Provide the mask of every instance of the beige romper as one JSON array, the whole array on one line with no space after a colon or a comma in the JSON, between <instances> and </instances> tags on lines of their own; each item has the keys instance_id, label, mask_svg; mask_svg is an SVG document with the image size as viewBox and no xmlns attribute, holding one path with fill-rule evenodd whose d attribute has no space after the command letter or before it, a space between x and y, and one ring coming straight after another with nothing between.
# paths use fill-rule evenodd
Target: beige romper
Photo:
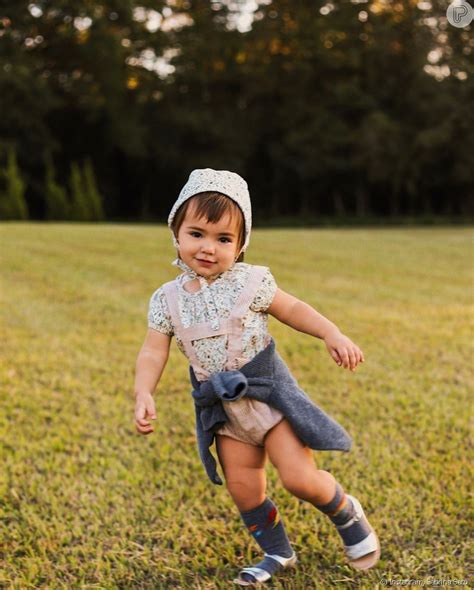
<instances>
[{"instance_id":1,"label":"beige romper","mask_svg":"<svg viewBox=\"0 0 474 590\"><path fill-rule=\"evenodd\" d=\"M181 321L179 306L178 288L175 281L167 282L163 287L175 334L181 340L186 355L199 381L206 381L211 374L199 363L193 343L197 340L227 334L227 358L225 366L222 370L232 370L239 369L251 359L244 358L242 354L242 342L243 320L257 292L267 268L259 266L252 266L247 280L228 317L214 318L213 322L204 322L184 327ZM268 431L281 421L284 417L282 413L274 408L262 402L245 397L233 402L223 402L223 407L229 420L216 432L255 446L263 446L264 438ZM265 337L265 346L271 341L268 332Z\"/></svg>"}]
</instances>

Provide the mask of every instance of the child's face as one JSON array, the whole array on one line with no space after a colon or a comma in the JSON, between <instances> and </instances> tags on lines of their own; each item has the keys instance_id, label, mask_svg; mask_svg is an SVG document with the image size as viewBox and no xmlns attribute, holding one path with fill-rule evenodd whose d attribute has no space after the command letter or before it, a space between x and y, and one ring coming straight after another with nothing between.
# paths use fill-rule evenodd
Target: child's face
<instances>
[{"instance_id":1,"label":"child's face","mask_svg":"<svg viewBox=\"0 0 474 590\"><path fill-rule=\"evenodd\" d=\"M232 224L230 215L225 213L217 223L210 223L204 217L196 218L194 204L190 204L178 233L179 253L182 260L193 270L198 274L207 278L226 271L232 266L237 256L237 252L239 236L238 232L239 228L237 219Z\"/></svg>"}]
</instances>

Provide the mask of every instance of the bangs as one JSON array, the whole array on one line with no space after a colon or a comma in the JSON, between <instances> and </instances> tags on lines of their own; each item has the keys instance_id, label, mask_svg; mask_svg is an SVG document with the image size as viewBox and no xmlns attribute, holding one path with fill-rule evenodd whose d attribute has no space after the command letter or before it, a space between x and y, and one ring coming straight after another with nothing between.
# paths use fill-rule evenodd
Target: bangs
<instances>
[{"instance_id":1,"label":"bangs","mask_svg":"<svg viewBox=\"0 0 474 590\"><path fill-rule=\"evenodd\" d=\"M242 214L238 205L230 198L220 193L214 192L205 192L194 196L188 200L190 204L192 201L194 206L194 211L198 218L204 218L211 223L217 223L224 215L229 214L232 223L237 222L239 229L242 222Z\"/></svg>"},{"instance_id":2,"label":"bangs","mask_svg":"<svg viewBox=\"0 0 474 590\"><path fill-rule=\"evenodd\" d=\"M245 226L242 212L237 204L230 198L218 192L209 192L200 193L188 199L178 210L173 220L172 225L173 232L177 235L186 215L187 210L192 204L195 215L199 218L205 218L208 223L216 223L224 216L228 214L232 223L236 223L239 236L239 247L242 247L245 241Z\"/></svg>"}]
</instances>

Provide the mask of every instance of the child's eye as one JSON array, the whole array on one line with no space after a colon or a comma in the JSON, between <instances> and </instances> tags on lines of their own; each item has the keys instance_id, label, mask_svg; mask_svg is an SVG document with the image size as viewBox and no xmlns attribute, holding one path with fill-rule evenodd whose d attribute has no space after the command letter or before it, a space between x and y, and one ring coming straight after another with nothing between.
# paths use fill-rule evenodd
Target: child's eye
<instances>
[{"instance_id":1,"label":"child's eye","mask_svg":"<svg viewBox=\"0 0 474 590\"><path fill-rule=\"evenodd\" d=\"M193 237L201 237L201 233L196 231L191 231L190 234Z\"/></svg>"},{"instance_id":2,"label":"child's eye","mask_svg":"<svg viewBox=\"0 0 474 590\"><path fill-rule=\"evenodd\" d=\"M219 238L221 239L219 240L223 241L223 243L230 243L231 241L230 239L226 237Z\"/></svg>"}]
</instances>

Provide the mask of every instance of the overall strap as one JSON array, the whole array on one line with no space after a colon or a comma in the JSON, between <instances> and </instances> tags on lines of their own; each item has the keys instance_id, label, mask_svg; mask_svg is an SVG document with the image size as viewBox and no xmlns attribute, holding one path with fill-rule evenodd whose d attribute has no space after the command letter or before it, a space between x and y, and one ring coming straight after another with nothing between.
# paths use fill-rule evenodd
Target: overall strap
<instances>
[{"instance_id":1,"label":"overall strap","mask_svg":"<svg viewBox=\"0 0 474 590\"><path fill-rule=\"evenodd\" d=\"M163 289L166 297L173 325L175 331L183 342L187 339L191 341L215 336L227 334L231 323L230 319L222 319L219 323L219 327L212 327L210 322L202 322L194 324L188 327L184 327L181 321L178 304L178 289L175 281L171 281L163 285Z\"/></svg>"},{"instance_id":2,"label":"overall strap","mask_svg":"<svg viewBox=\"0 0 474 590\"><path fill-rule=\"evenodd\" d=\"M198 379L209 379L210 373L201 366L192 343L195 340L228 334L226 370L238 369L241 364L242 360L242 345L243 319L254 299L266 271L266 267L260 266L253 266L245 284L230 313L228 318L220 319L218 328L213 328L209 322L203 322L187 327L183 326L180 318L178 302L178 288L175 280L164 284L163 287L175 332L183 344L184 349Z\"/></svg>"},{"instance_id":3,"label":"overall strap","mask_svg":"<svg viewBox=\"0 0 474 590\"><path fill-rule=\"evenodd\" d=\"M178 303L178 293L176 284L174 280L164 284L163 289L167 302L173 326L175 333L179 335L183 327L180 319Z\"/></svg>"},{"instance_id":4,"label":"overall strap","mask_svg":"<svg viewBox=\"0 0 474 590\"><path fill-rule=\"evenodd\" d=\"M181 340L187 357L195 372L198 377L207 379L210 373L201 367L194 348L192 345L192 339L196 339L196 337L193 338L192 328L184 328L180 318L178 302L178 291L176 281L174 280L163 285L163 289L165 294L173 325L175 333Z\"/></svg>"},{"instance_id":5,"label":"overall strap","mask_svg":"<svg viewBox=\"0 0 474 590\"><path fill-rule=\"evenodd\" d=\"M253 301L262 281L267 269L263 266L254 265L251 269L248 279L235 303L234 307L231 311L229 319L227 362L226 369L231 370L239 368L242 357L242 349L243 319Z\"/></svg>"}]
</instances>

